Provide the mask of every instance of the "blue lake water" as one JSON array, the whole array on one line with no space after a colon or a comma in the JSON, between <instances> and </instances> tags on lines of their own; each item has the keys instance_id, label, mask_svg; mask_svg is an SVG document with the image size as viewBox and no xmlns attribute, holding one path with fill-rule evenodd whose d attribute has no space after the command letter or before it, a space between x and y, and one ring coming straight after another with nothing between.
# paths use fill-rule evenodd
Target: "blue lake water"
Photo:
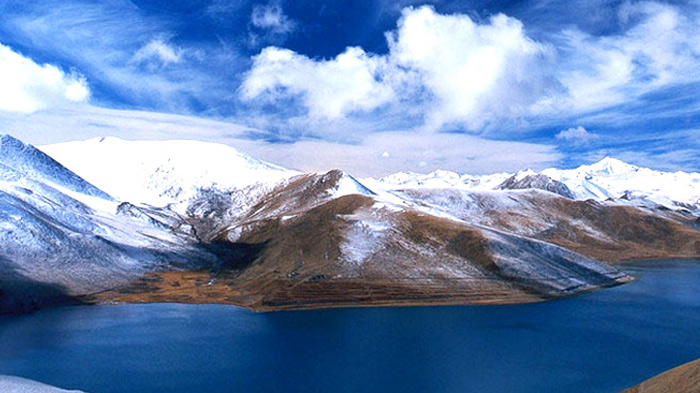
<instances>
[{"instance_id":1,"label":"blue lake water","mask_svg":"<svg viewBox=\"0 0 700 393\"><path fill-rule=\"evenodd\" d=\"M47 310L31 315L0 318L0 373L24 377L66 388L80 389L93 393L124 392L535 392L616 392L681 363L700 358L700 262L668 260L625 264L623 269L640 278L633 283L568 299L525 305L342 309L258 314L230 306L169 304L73 307Z\"/></svg>"}]
</instances>

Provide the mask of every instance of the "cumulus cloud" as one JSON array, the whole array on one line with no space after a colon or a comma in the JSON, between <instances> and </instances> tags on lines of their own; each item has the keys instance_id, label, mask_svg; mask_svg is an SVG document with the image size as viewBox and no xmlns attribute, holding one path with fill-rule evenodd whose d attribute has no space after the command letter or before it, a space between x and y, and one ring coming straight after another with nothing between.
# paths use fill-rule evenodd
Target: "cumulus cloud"
<instances>
[{"instance_id":1,"label":"cumulus cloud","mask_svg":"<svg viewBox=\"0 0 700 393\"><path fill-rule=\"evenodd\" d=\"M286 108L296 101L307 114L307 127L323 119L333 122L354 115L383 119L389 115L410 114L414 120L413 127L431 130L462 130L479 132L502 129L515 130L546 124L552 121L570 121L572 117L602 116L609 121L625 114L617 109L621 106L644 106L647 95L671 87L700 83L700 41L696 38L700 27L700 14L697 9L653 2L628 2L610 9L617 18L619 30L612 34L596 35L573 28L539 35L541 42L530 38L524 25L516 19L499 13L484 21L477 21L464 14L439 14L430 6L404 8L395 30L386 33L389 53L377 56L355 47L331 59L312 59L284 49L269 46L257 56L250 71L245 76L241 91L244 101L277 102ZM356 65L350 68L334 66L350 56ZM364 70L359 87L347 82L356 77L357 70ZM280 63L281 54L293 60ZM645 112L637 116L653 116Z\"/></svg>"},{"instance_id":2,"label":"cumulus cloud","mask_svg":"<svg viewBox=\"0 0 700 393\"><path fill-rule=\"evenodd\" d=\"M133 60L137 62L156 60L165 65L172 63L177 63L181 60L182 53L181 49L177 49L160 39L153 39L138 50L135 54Z\"/></svg>"},{"instance_id":3,"label":"cumulus cloud","mask_svg":"<svg viewBox=\"0 0 700 393\"><path fill-rule=\"evenodd\" d=\"M393 100L395 95L392 86L381 81L382 75L386 73L386 58L369 55L358 47L349 48L333 60L317 61L289 50L269 46L254 58L254 65L241 86L241 97L248 101L260 98L273 101L293 96L300 97L312 118L338 119L352 112L372 110Z\"/></svg>"},{"instance_id":4,"label":"cumulus cloud","mask_svg":"<svg viewBox=\"0 0 700 393\"><path fill-rule=\"evenodd\" d=\"M597 139L598 135L588 132L583 126L579 126L575 128L570 128L566 130L562 130L554 136L558 140L575 143L582 144L586 144L591 142Z\"/></svg>"},{"instance_id":5,"label":"cumulus cloud","mask_svg":"<svg viewBox=\"0 0 700 393\"><path fill-rule=\"evenodd\" d=\"M87 101L90 95L90 91L84 77L76 74L66 73L54 65L46 64L41 65L0 43L0 95L0 111L29 113L48 108L60 106L71 103Z\"/></svg>"},{"instance_id":6,"label":"cumulus cloud","mask_svg":"<svg viewBox=\"0 0 700 393\"><path fill-rule=\"evenodd\" d=\"M387 34L389 53L385 55L371 55L356 47L349 48L334 59L314 60L285 49L268 47L255 57L253 66L242 84L242 98L249 101L260 98L273 101L299 95L311 118L336 119L357 112L368 112L391 103L402 103L403 107L420 106L427 129L440 129L446 124L475 131L493 122L514 119L545 107L548 96L560 88L551 71L552 49L527 37L520 21L500 14L481 25L465 15L439 15L432 7L406 8L396 30Z\"/></svg>"},{"instance_id":7,"label":"cumulus cloud","mask_svg":"<svg viewBox=\"0 0 700 393\"><path fill-rule=\"evenodd\" d=\"M445 124L454 123L464 125L467 129L476 130L493 121L520 117L529 112L558 87L551 73L551 48L527 38L521 22L501 14L495 15L486 24L478 24L465 15L439 15L431 7L422 7L417 9L409 8L404 11L397 30L389 34L390 56L392 63L415 72L417 80L434 98L427 107L427 121L430 128L438 128Z\"/></svg>"}]
</instances>

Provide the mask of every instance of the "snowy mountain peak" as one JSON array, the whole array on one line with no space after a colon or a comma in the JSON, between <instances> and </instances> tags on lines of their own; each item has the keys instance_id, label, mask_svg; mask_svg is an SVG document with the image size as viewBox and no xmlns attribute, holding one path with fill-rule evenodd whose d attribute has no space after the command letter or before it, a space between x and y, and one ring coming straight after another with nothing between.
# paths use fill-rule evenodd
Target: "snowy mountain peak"
<instances>
[{"instance_id":1,"label":"snowy mountain peak","mask_svg":"<svg viewBox=\"0 0 700 393\"><path fill-rule=\"evenodd\" d=\"M517 172L513 175L515 179L515 180L519 181L524 179L527 177L538 175L538 173L530 169L525 169L527 170L521 170Z\"/></svg>"},{"instance_id":2,"label":"snowy mountain peak","mask_svg":"<svg viewBox=\"0 0 700 393\"><path fill-rule=\"evenodd\" d=\"M578 168L579 171L589 173L616 175L627 173L635 171L639 169L639 167L626 163L618 159L607 156L595 164L588 165L584 165Z\"/></svg>"},{"instance_id":3,"label":"snowy mountain peak","mask_svg":"<svg viewBox=\"0 0 700 393\"><path fill-rule=\"evenodd\" d=\"M338 170L332 170L321 176L324 178L329 180L332 184L331 189L330 187L332 197L337 198L342 196L355 194L364 195L375 195L375 193L355 178L344 171Z\"/></svg>"},{"instance_id":4,"label":"snowy mountain peak","mask_svg":"<svg viewBox=\"0 0 700 393\"><path fill-rule=\"evenodd\" d=\"M427 174L422 174L411 172L400 172L386 176L380 179L363 179L363 183L368 184L378 184L380 187L397 189L402 188L452 188L470 189L474 188L481 189L492 189L499 185L506 179L513 175L505 173L484 176L460 175L456 172L444 170L437 170Z\"/></svg>"},{"instance_id":5,"label":"snowy mountain peak","mask_svg":"<svg viewBox=\"0 0 700 393\"><path fill-rule=\"evenodd\" d=\"M101 188L123 201L161 206L188 200L204 189L230 190L243 188L259 183L272 183L299 173L254 158L230 146L219 144L188 140L160 141L128 141L113 137L105 137L84 141L63 143L41 147L44 151Z\"/></svg>"}]
</instances>

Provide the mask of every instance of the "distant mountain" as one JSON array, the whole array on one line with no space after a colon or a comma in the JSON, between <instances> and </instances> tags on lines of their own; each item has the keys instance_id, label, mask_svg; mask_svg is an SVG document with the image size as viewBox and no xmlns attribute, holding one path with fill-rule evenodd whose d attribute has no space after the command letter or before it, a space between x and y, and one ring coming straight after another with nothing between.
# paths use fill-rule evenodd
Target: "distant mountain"
<instances>
[{"instance_id":1,"label":"distant mountain","mask_svg":"<svg viewBox=\"0 0 700 393\"><path fill-rule=\"evenodd\" d=\"M556 193L571 199L580 200L590 199L601 202L609 199L621 204L643 206L662 206L674 210L679 209L700 210L700 173L665 172L634 166L613 158L608 157L591 165L584 165L572 170L546 169L538 173L531 170L521 171L514 174L499 174L479 176L461 175L446 171L437 171L427 175L408 173L399 173L376 180L367 179L371 183L382 189L448 188L472 191L485 191L503 189L539 189Z\"/></svg>"},{"instance_id":2,"label":"distant mountain","mask_svg":"<svg viewBox=\"0 0 700 393\"><path fill-rule=\"evenodd\" d=\"M475 176L467 174L461 175L451 171L442 170L438 170L428 174L421 174L410 172L401 172L389 175L379 179L368 178L361 180L365 183L383 189L427 188L449 188L477 190L492 190L496 189L513 174L503 173Z\"/></svg>"},{"instance_id":3,"label":"distant mountain","mask_svg":"<svg viewBox=\"0 0 700 393\"><path fill-rule=\"evenodd\" d=\"M572 191L577 200L592 199L600 201L610 199L623 203L642 204L648 203L661 205L671 209L685 208L695 210L700 209L700 173L672 172L665 172L634 166L613 158L607 157L599 162L591 165L585 165L572 170L563 170L547 169L541 173L567 185Z\"/></svg>"},{"instance_id":4,"label":"distant mountain","mask_svg":"<svg viewBox=\"0 0 700 393\"><path fill-rule=\"evenodd\" d=\"M499 187L499 189L504 190L533 189L538 189L548 191L570 199L575 199L574 195L567 185L546 175L533 173L517 173L504 181Z\"/></svg>"},{"instance_id":5,"label":"distant mountain","mask_svg":"<svg viewBox=\"0 0 700 393\"><path fill-rule=\"evenodd\" d=\"M263 310L372 305L489 303L510 303L542 300L623 283L631 279L607 263L631 258L700 257L700 217L692 195L697 174L665 173L634 167L611 159L573 170L471 176L442 171L427 175L401 173L377 180L356 178L340 170L303 174L265 163L224 145L186 141L132 142L109 138L41 147L57 161L7 135L0 146L0 164L5 176L0 180L0 270L0 310L22 310L62 301L97 302L156 302L228 303Z\"/></svg>"}]
</instances>

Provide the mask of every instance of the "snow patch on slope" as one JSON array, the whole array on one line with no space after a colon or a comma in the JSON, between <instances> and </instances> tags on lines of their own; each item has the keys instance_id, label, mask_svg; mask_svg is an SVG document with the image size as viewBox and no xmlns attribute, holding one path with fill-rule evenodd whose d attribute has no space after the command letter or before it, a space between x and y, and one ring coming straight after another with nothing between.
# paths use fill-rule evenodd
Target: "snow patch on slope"
<instances>
[{"instance_id":1,"label":"snow patch on slope","mask_svg":"<svg viewBox=\"0 0 700 393\"><path fill-rule=\"evenodd\" d=\"M181 226L185 223L173 212L160 213L125 209L108 195L30 145L26 145L11 137L0 137L0 252L0 286L8 292L8 286L20 287L18 279L55 286L59 285L71 292L86 293L107 288L148 271L167 265L183 266L195 260L208 261L214 257L196 247L194 238ZM0 309L11 304L14 300L0 296ZM32 291L23 295L36 296Z\"/></svg>"},{"instance_id":2,"label":"snow patch on slope","mask_svg":"<svg viewBox=\"0 0 700 393\"><path fill-rule=\"evenodd\" d=\"M361 265L366 260L382 248L389 231L392 227L385 217L376 211L368 210L361 210L352 215L346 215L342 216L346 221L350 223L350 227L345 231L345 238L341 245L341 254L343 259L348 263L356 267Z\"/></svg>"},{"instance_id":3,"label":"snow patch on slope","mask_svg":"<svg viewBox=\"0 0 700 393\"><path fill-rule=\"evenodd\" d=\"M330 191L330 198L339 198L346 195L352 195L356 194L370 196L376 195L375 193L359 181L352 176L342 171L332 171L327 173L328 176L334 174L338 177L336 183Z\"/></svg>"},{"instance_id":4,"label":"snow patch on slope","mask_svg":"<svg viewBox=\"0 0 700 393\"><path fill-rule=\"evenodd\" d=\"M9 135L0 135L0 165L2 165L3 179L7 181L15 181L20 182L29 178L47 185L64 193L97 204L115 202L109 195L69 170L61 164L33 146L25 143Z\"/></svg>"},{"instance_id":5,"label":"snow patch on slope","mask_svg":"<svg viewBox=\"0 0 700 393\"><path fill-rule=\"evenodd\" d=\"M501 276L516 279L520 281L537 283L554 289L559 293L573 293L583 290L592 289L613 279L624 279L625 275L612 267L600 262L555 245L534 239L506 233L494 230L483 230L483 234L489 240L490 248Z\"/></svg>"}]
</instances>

